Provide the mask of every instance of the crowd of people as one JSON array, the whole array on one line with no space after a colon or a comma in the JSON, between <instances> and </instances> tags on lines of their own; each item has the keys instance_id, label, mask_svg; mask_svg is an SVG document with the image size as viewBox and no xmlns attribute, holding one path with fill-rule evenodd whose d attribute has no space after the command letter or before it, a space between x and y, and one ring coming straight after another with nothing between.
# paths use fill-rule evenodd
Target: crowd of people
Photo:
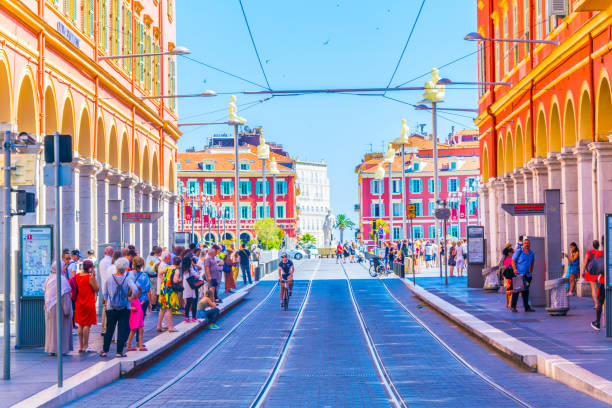
<instances>
[{"instance_id":1,"label":"crowd of people","mask_svg":"<svg viewBox=\"0 0 612 408\"><path fill-rule=\"evenodd\" d=\"M219 315L220 285L224 284L223 292L231 295L237 287L236 282L240 271L244 285L251 284L254 270L261 255L261 248L254 244L249 250L244 243L237 251L233 245L205 245L199 247L192 243L188 249L178 245L170 250L155 245L145 259L132 244L118 249L109 246L105 248L103 256L98 260L93 251L89 250L87 258L83 258L79 250L64 249L58 270L57 262L52 263L50 274L44 285L45 313L45 352L54 355L58 352L57 335L57 307L61 307L62 343L62 352L66 354L73 349L73 334L78 336L78 353L99 352L102 357L107 356L112 342L116 343L116 357L125 357L127 351L148 351L143 341L145 316L152 312L158 312L157 332L176 332L173 316L182 315L186 323L206 322L210 329L218 329L217 320ZM101 350L95 350L89 345L90 328L100 323L103 345ZM101 299L102 307L101 322L98 321L96 298ZM61 292L57 291L57 272L61 275Z\"/></svg>"}]
</instances>

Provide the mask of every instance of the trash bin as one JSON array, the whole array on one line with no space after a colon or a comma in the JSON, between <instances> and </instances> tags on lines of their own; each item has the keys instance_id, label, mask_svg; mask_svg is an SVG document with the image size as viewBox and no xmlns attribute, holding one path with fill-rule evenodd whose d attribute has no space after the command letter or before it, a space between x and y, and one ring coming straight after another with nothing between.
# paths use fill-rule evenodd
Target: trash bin
<instances>
[{"instance_id":1,"label":"trash bin","mask_svg":"<svg viewBox=\"0 0 612 408\"><path fill-rule=\"evenodd\" d=\"M483 289L489 291L497 292L500 286L499 278L498 273L499 267L497 266L487 268L483 268L482 273L484 281Z\"/></svg>"},{"instance_id":2,"label":"trash bin","mask_svg":"<svg viewBox=\"0 0 612 408\"><path fill-rule=\"evenodd\" d=\"M552 316L561 316L565 315L569 309L569 298L568 298L565 285L569 282L569 278L559 278L545 281L546 303L547 304L546 311Z\"/></svg>"},{"instance_id":3,"label":"trash bin","mask_svg":"<svg viewBox=\"0 0 612 408\"><path fill-rule=\"evenodd\" d=\"M254 267L254 279L255 281L259 281L261 278L261 266L259 265L256 267Z\"/></svg>"}]
</instances>

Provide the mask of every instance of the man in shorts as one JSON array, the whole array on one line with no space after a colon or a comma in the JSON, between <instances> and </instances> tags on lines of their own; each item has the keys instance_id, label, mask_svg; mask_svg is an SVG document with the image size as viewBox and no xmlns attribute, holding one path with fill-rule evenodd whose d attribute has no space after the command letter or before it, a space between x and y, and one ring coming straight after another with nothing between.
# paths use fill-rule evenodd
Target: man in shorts
<instances>
[{"instance_id":1,"label":"man in shorts","mask_svg":"<svg viewBox=\"0 0 612 408\"><path fill-rule=\"evenodd\" d=\"M281 252L281 262L279 262L279 267L278 271L279 275L279 282L287 281L289 288L289 296L293 295L292 294L293 282L294 266L293 262L289 259L286 252ZM281 303L281 307L283 307L283 303L284 291L285 290L284 285L281 285L280 296Z\"/></svg>"}]
</instances>

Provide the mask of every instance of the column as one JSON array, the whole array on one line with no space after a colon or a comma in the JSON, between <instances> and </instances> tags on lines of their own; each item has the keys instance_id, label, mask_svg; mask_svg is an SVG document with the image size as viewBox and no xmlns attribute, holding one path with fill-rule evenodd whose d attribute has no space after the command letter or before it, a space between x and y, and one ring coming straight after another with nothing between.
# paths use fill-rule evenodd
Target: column
<instances>
[{"instance_id":1,"label":"column","mask_svg":"<svg viewBox=\"0 0 612 408\"><path fill-rule=\"evenodd\" d=\"M548 188L548 169L543 158L533 158L528 164L532 170L534 183L533 184L533 203L544 203L544 190ZM544 237L545 235L544 217L540 216L535 217L535 235L538 237Z\"/></svg>"},{"instance_id":2,"label":"column","mask_svg":"<svg viewBox=\"0 0 612 408\"><path fill-rule=\"evenodd\" d=\"M489 235L490 239L489 244L489 258L491 261L491 265L496 265L499 258L498 252L499 230L499 220L497 214L499 214L499 208L498 195L496 189L496 179L491 179L488 184L489 194L489 215L488 219L490 220L489 227Z\"/></svg>"},{"instance_id":3,"label":"column","mask_svg":"<svg viewBox=\"0 0 612 408\"><path fill-rule=\"evenodd\" d=\"M588 145L593 154L593 160L595 161L593 167L596 173L596 189L592 189L595 195L593 202L595 205L594 229L595 233L595 238L602 242L602 238L605 234L605 214L612 212L612 144L607 142L595 142Z\"/></svg>"},{"instance_id":4,"label":"column","mask_svg":"<svg viewBox=\"0 0 612 408\"><path fill-rule=\"evenodd\" d=\"M141 253L146 256L151 250L152 248L151 237L151 223L143 223L141 227L142 240ZM148 183L144 183L143 190L142 188L141 209L142 211L147 212L151 211L151 198L152 186Z\"/></svg>"},{"instance_id":5,"label":"column","mask_svg":"<svg viewBox=\"0 0 612 408\"><path fill-rule=\"evenodd\" d=\"M124 178L120 185L122 190L120 192L121 196L120 198L123 202L123 212L131 212L133 203L133 188L135 183L135 179L131 175L127 173L123 173ZM124 224L122 233L123 235L123 242L129 244L134 244L134 237L132 233L131 224Z\"/></svg>"},{"instance_id":6,"label":"column","mask_svg":"<svg viewBox=\"0 0 612 408\"><path fill-rule=\"evenodd\" d=\"M488 248L490 247L491 237L490 233L489 202L489 189L487 184L482 183L484 184L480 184L478 192L479 196L479 207L477 210L480 215L481 223L484 229L486 244L485 252L486 254L486 266L492 265L490 255Z\"/></svg>"},{"instance_id":7,"label":"column","mask_svg":"<svg viewBox=\"0 0 612 408\"><path fill-rule=\"evenodd\" d=\"M566 252L570 242L580 243L579 235L578 194L577 158L573 152L573 148L564 147L558 157L561 164L561 202L562 200L561 210L563 222L562 223L563 247Z\"/></svg>"},{"instance_id":8,"label":"column","mask_svg":"<svg viewBox=\"0 0 612 408\"><path fill-rule=\"evenodd\" d=\"M515 220L513 216L504 211L500 207L500 214L503 214L501 219L504 223L506 233L505 238L505 242L503 243L504 247L506 243L510 243L512 246L516 242L515 229ZM512 173L508 173L502 178L504 192L504 196L503 203L513 203L515 199L514 186L514 181L512 177Z\"/></svg>"},{"instance_id":9,"label":"column","mask_svg":"<svg viewBox=\"0 0 612 408\"><path fill-rule=\"evenodd\" d=\"M62 206L61 210L62 236L62 245L64 248L73 249L78 248L79 244L78 228L79 216L79 202L78 198L79 184L79 170L76 166L76 162L73 162L73 169L71 183L70 185L62 187Z\"/></svg>"},{"instance_id":10,"label":"column","mask_svg":"<svg viewBox=\"0 0 612 408\"><path fill-rule=\"evenodd\" d=\"M527 167L524 167L519 170L523 176L524 184L524 193L523 195L525 203L533 203L533 173L531 169ZM525 226L524 236L535 236L535 216L526 216L524 224Z\"/></svg>"},{"instance_id":11,"label":"column","mask_svg":"<svg viewBox=\"0 0 612 408\"><path fill-rule=\"evenodd\" d=\"M97 189L95 184L96 182L96 175L100 168L92 159L78 158L79 172L79 242L80 250L84 256L89 249L96 249L97 245L96 224L96 213L97 207L92 203L96 202Z\"/></svg>"},{"instance_id":12,"label":"column","mask_svg":"<svg viewBox=\"0 0 612 408\"><path fill-rule=\"evenodd\" d=\"M513 202L518 203L524 203L525 201L524 196L525 198L524 178L520 168L516 168L511 175L514 186L514 193ZM514 226L514 240L510 242L513 244L518 241L518 237L522 235L526 235L526 221L525 217L512 217L514 222L510 224Z\"/></svg>"},{"instance_id":13,"label":"column","mask_svg":"<svg viewBox=\"0 0 612 408\"><path fill-rule=\"evenodd\" d=\"M594 226L593 215L593 191L595 187L593 177L593 155L586 145L579 145L573 150L577 160L576 173L577 180L578 222L579 228L578 232L579 238L579 246L580 252L584 255L591 247L594 235L593 224Z\"/></svg>"},{"instance_id":14,"label":"column","mask_svg":"<svg viewBox=\"0 0 612 408\"><path fill-rule=\"evenodd\" d=\"M176 229L176 207L177 195L174 193L169 193L167 198L168 206L167 212L168 216L168 221L166 235L167 244L168 248L172 248L174 245L174 233Z\"/></svg>"},{"instance_id":15,"label":"column","mask_svg":"<svg viewBox=\"0 0 612 408\"><path fill-rule=\"evenodd\" d=\"M108 242L107 237L107 204L109 197L109 180L108 178L109 174L108 165L103 165L103 166L96 176L97 204L96 212L97 210L97 237L98 245L103 244ZM102 254L95 253L97 256L101 256ZM95 248L96 252L97 248Z\"/></svg>"},{"instance_id":16,"label":"column","mask_svg":"<svg viewBox=\"0 0 612 408\"><path fill-rule=\"evenodd\" d=\"M504 212L501 208L501 204L504 203L504 183L502 177L497 177L494 183L496 199L496 206L494 216L496 220L497 225L496 246L496 251L492 259L499 260L501 252L505 245L507 236L506 233L507 229L507 225L505 221L505 217Z\"/></svg>"},{"instance_id":17,"label":"column","mask_svg":"<svg viewBox=\"0 0 612 408\"><path fill-rule=\"evenodd\" d=\"M163 225L164 218L167 216L164 213L161 218L160 218L151 225L152 245L163 246L163 239L160 234L162 228L160 228L160 224ZM162 195L162 190L154 186L151 195L151 211L156 212L160 212L160 202Z\"/></svg>"},{"instance_id":18,"label":"column","mask_svg":"<svg viewBox=\"0 0 612 408\"><path fill-rule=\"evenodd\" d=\"M133 191L133 201L132 212L138 212L142 211L142 199L144 184L138 181L134 186ZM132 224L132 229L134 232L134 244L140 254L143 254L142 239L142 225L143 224L139 223Z\"/></svg>"}]
</instances>

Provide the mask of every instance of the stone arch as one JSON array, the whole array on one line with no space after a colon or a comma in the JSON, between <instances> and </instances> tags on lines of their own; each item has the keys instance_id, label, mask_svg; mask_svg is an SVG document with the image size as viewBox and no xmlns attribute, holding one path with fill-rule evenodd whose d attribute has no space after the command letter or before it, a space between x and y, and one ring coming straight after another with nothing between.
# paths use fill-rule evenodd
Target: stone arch
<instances>
[{"instance_id":1,"label":"stone arch","mask_svg":"<svg viewBox=\"0 0 612 408\"><path fill-rule=\"evenodd\" d=\"M150 152L148 144L149 143L145 143L145 146L143 154L141 173L141 178L145 181L150 183L151 181L151 173Z\"/></svg>"},{"instance_id":2,"label":"stone arch","mask_svg":"<svg viewBox=\"0 0 612 408\"><path fill-rule=\"evenodd\" d=\"M519 121L516 128L514 142L515 147L514 156L514 167L517 168L523 167L525 162L524 153L524 144L522 127Z\"/></svg>"},{"instance_id":3,"label":"stone arch","mask_svg":"<svg viewBox=\"0 0 612 408\"><path fill-rule=\"evenodd\" d=\"M92 158L92 136L90 119L89 110L86 104L81 113L79 121L79 129L77 141L78 145L77 149L79 156L83 157Z\"/></svg>"},{"instance_id":4,"label":"stone arch","mask_svg":"<svg viewBox=\"0 0 612 408\"><path fill-rule=\"evenodd\" d=\"M529 161L533 158L532 139L532 124L531 119L529 116L525 124L524 133L525 133L524 138L525 143L524 144L524 152L525 162Z\"/></svg>"},{"instance_id":5,"label":"stone arch","mask_svg":"<svg viewBox=\"0 0 612 408\"><path fill-rule=\"evenodd\" d=\"M72 136L73 146L75 141L75 128L74 111L72 99L71 95L67 95L64 102L62 111L61 132L63 134L68 134Z\"/></svg>"},{"instance_id":6,"label":"stone arch","mask_svg":"<svg viewBox=\"0 0 612 408\"><path fill-rule=\"evenodd\" d=\"M233 241L234 239L234 238L233 234L229 232L226 232L222 234L223 239L221 240L226 241Z\"/></svg>"},{"instance_id":7,"label":"stone arch","mask_svg":"<svg viewBox=\"0 0 612 408\"><path fill-rule=\"evenodd\" d=\"M604 70L598 89L596 109L596 141L608 141L608 136L612 134L612 95L609 81Z\"/></svg>"},{"instance_id":8,"label":"stone arch","mask_svg":"<svg viewBox=\"0 0 612 408\"><path fill-rule=\"evenodd\" d=\"M99 162L103 163L107 163L107 141L106 137L104 120L101 115L97 120L95 137L96 143L96 158Z\"/></svg>"},{"instance_id":9,"label":"stone arch","mask_svg":"<svg viewBox=\"0 0 612 408\"><path fill-rule=\"evenodd\" d=\"M541 106L536 124L536 146L535 157L546 157L548 149L547 148L547 127L545 114L543 109Z\"/></svg>"},{"instance_id":10,"label":"stone arch","mask_svg":"<svg viewBox=\"0 0 612 408\"><path fill-rule=\"evenodd\" d=\"M245 244L249 242L253 239L251 235L247 232L242 232L241 231L240 238L241 243L245 243Z\"/></svg>"},{"instance_id":11,"label":"stone arch","mask_svg":"<svg viewBox=\"0 0 612 408\"><path fill-rule=\"evenodd\" d=\"M109 134L108 159L108 163L111 167L115 169L119 169L120 161L120 156L118 140L116 125L113 123L111 127L111 130Z\"/></svg>"},{"instance_id":12,"label":"stone arch","mask_svg":"<svg viewBox=\"0 0 612 408\"><path fill-rule=\"evenodd\" d=\"M588 88L584 88L582 93L580 101L579 114L579 140L585 140L589 141L593 140L592 115L592 109L590 97L588 90Z\"/></svg>"},{"instance_id":13,"label":"stone arch","mask_svg":"<svg viewBox=\"0 0 612 408\"><path fill-rule=\"evenodd\" d=\"M50 85L46 88L44 97L45 111L45 128L44 130L46 134L51 134L57 131L60 131L58 113L57 108L55 91L53 86Z\"/></svg>"},{"instance_id":14,"label":"stone arch","mask_svg":"<svg viewBox=\"0 0 612 408\"><path fill-rule=\"evenodd\" d=\"M205 233L204 238L205 242L210 242L215 243L216 241L216 237L214 233L213 232L207 233L209 232Z\"/></svg>"},{"instance_id":15,"label":"stone arch","mask_svg":"<svg viewBox=\"0 0 612 408\"><path fill-rule=\"evenodd\" d=\"M482 156L482 164L481 169L482 179L483 183L487 183L490 177L489 168L489 162L488 151L486 143L485 143L483 147Z\"/></svg>"},{"instance_id":16,"label":"stone arch","mask_svg":"<svg viewBox=\"0 0 612 408\"><path fill-rule=\"evenodd\" d=\"M510 130L508 130L506 136L505 150L504 163L505 164L504 169L504 173L511 173L514 169L514 160L513 156L514 152L512 134Z\"/></svg>"},{"instance_id":17,"label":"stone arch","mask_svg":"<svg viewBox=\"0 0 612 408\"><path fill-rule=\"evenodd\" d=\"M0 105L0 122L8 123L12 122L12 88L11 84L12 84L8 59L4 51L0 49L0 100L3 101Z\"/></svg>"},{"instance_id":18,"label":"stone arch","mask_svg":"<svg viewBox=\"0 0 612 408\"><path fill-rule=\"evenodd\" d=\"M571 92L569 92L567 97L565 109L564 113L563 126L563 147L571 147L575 146L577 142L576 125L576 121L573 98Z\"/></svg>"},{"instance_id":19,"label":"stone arch","mask_svg":"<svg viewBox=\"0 0 612 408\"><path fill-rule=\"evenodd\" d=\"M168 189L171 193L176 191L175 168L175 164L173 160L170 160L169 165L167 185Z\"/></svg>"},{"instance_id":20,"label":"stone arch","mask_svg":"<svg viewBox=\"0 0 612 408\"><path fill-rule=\"evenodd\" d=\"M130 153L128 140L128 136L127 132L124 132L122 138L120 152L119 169L123 172L130 172Z\"/></svg>"},{"instance_id":21,"label":"stone arch","mask_svg":"<svg viewBox=\"0 0 612 408\"><path fill-rule=\"evenodd\" d=\"M29 132L27 133L38 135L38 101L34 79L34 78L29 67L27 67L26 72L21 82L18 94L16 123L18 132Z\"/></svg>"},{"instance_id":22,"label":"stone arch","mask_svg":"<svg viewBox=\"0 0 612 408\"><path fill-rule=\"evenodd\" d=\"M496 165L496 176L499 177L503 175L504 173L505 165L504 158L505 158L503 141L501 133L498 138L497 144Z\"/></svg>"},{"instance_id":23,"label":"stone arch","mask_svg":"<svg viewBox=\"0 0 612 408\"><path fill-rule=\"evenodd\" d=\"M134 138L136 139L134 145L134 153L133 157L134 163L133 172L136 176L142 180L141 165L142 161L141 158L141 154L140 143L138 139L138 137Z\"/></svg>"},{"instance_id":24,"label":"stone arch","mask_svg":"<svg viewBox=\"0 0 612 408\"><path fill-rule=\"evenodd\" d=\"M550 113L548 137L548 153L553 152L560 152L562 146L561 123L559 107L557 101L555 100L552 105Z\"/></svg>"},{"instance_id":25,"label":"stone arch","mask_svg":"<svg viewBox=\"0 0 612 408\"><path fill-rule=\"evenodd\" d=\"M159 162L157 151L156 150L153 154L152 162L151 177L151 183L155 186L159 186L159 166L158 162Z\"/></svg>"}]
</instances>

